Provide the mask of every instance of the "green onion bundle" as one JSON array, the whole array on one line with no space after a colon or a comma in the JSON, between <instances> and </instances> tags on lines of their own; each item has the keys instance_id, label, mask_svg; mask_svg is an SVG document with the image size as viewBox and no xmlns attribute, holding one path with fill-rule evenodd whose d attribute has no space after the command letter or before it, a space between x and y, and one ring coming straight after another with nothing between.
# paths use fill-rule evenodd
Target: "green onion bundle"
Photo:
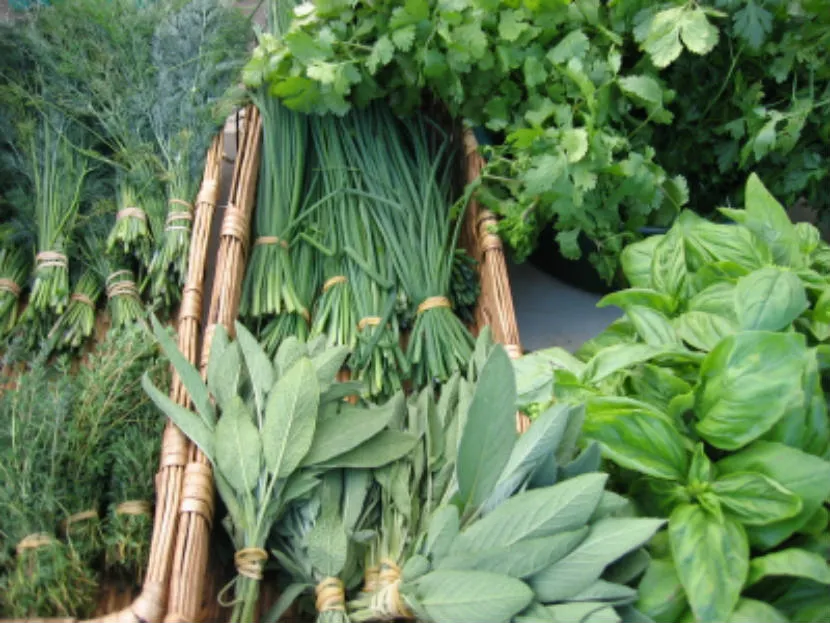
<instances>
[{"instance_id":1,"label":"green onion bundle","mask_svg":"<svg viewBox=\"0 0 830 623\"><path fill-rule=\"evenodd\" d=\"M37 248L35 278L29 300L29 307L35 315L50 311L60 314L66 308L70 292L68 246L80 208L84 179L89 171L87 158L79 153L69 140L67 134L70 130L69 121L60 114L40 117L30 141L29 157L34 190L35 209L37 229Z\"/></svg>"},{"instance_id":2,"label":"green onion bundle","mask_svg":"<svg viewBox=\"0 0 830 623\"><path fill-rule=\"evenodd\" d=\"M19 378L16 387L0 393L0 408L4 421L0 431L0 522L3 538L15 549L5 574L0 575L0 616L21 620L33 617L82 617L92 613L98 589L94 575L83 562L77 551L56 536L56 529L63 515L62 494L67 479L75 475L64 472L62 465L62 439L72 408L72 380L63 368L52 374L41 357Z\"/></svg>"},{"instance_id":3,"label":"green onion bundle","mask_svg":"<svg viewBox=\"0 0 830 623\"><path fill-rule=\"evenodd\" d=\"M348 169L348 163L343 145L343 133L350 129L349 118L338 120L331 116L311 118L311 129L315 155L319 165L324 201L317 215L317 230L322 233L328 245L322 251L324 255L322 264L324 273L322 290L315 306L312 330L312 336L325 335L329 346L346 346L354 348L357 338L357 322L354 297L354 285L350 283L347 274L348 262L344 250L345 230L353 224L357 201L354 196L341 193L345 189L351 187L355 177Z\"/></svg>"},{"instance_id":4,"label":"green onion bundle","mask_svg":"<svg viewBox=\"0 0 830 623\"><path fill-rule=\"evenodd\" d=\"M149 269L150 287L154 298L169 306L177 301L186 277L193 216L193 204L201 182L204 163L210 143L225 119L216 118L221 99L232 86L246 59L250 28L248 21L240 11L217 0L191 0L163 18L154 31L152 45L152 60L156 70L156 95L151 114L153 130L162 155L168 207L164 235L156 241L157 248Z\"/></svg>"},{"instance_id":5,"label":"green onion bundle","mask_svg":"<svg viewBox=\"0 0 830 623\"><path fill-rule=\"evenodd\" d=\"M308 122L305 116L289 110L280 104L276 98L268 95L259 95L256 102L261 114L263 130L263 149L260 169L257 205L254 218L253 248L243 284L240 306L240 315L250 318L258 318L267 315L299 312L304 308L295 289L293 264L289 251L297 236L297 223L302 208L308 138Z\"/></svg>"},{"instance_id":6,"label":"green onion bundle","mask_svg":"<svg viewBox=\"0 0 830 623\"><path fill-rule=\"evenodd\" d=\"M450 307L451 278L461 218L453 225L450 213L449 191L450 187L445 144L434 151L430 149L425 119L407 121L401 126L388 109L374 106L371 113L358 117L361 128L355 135L354 162L359 162L369 191L362 194L369 199L401 286L415 312L415 320L409 339L407 354L417 386L422 386L434 380L444 381L468 361L472 351L473 337Z\"/></svg>"},{"instance_id":7,"label":"green onion bundle","mask_svg":"<svg viewBox=\"0 0 830 623\"><path fill-rule=\"evenodd\" d=\"M97 302L102 292L101 279L94 270L86 269L77 280L66 310L56 323L50 333L58 334L57 346L74 349L79 347L92 335L95 326Z\"/></svg>"},{"instance_id":8,"label":"green onion bundle","mask_svg":"<svg viewBox=\"0 0 830 623\"><path fill-rule=\"evenodd\" d=\"M277 349L284 339L292 335L304 343L309 337L311 317L309 310L311 306L319 284L319 274L316 249L306 241L300 240L292 250L292 264L295 270L296 284L295 292L301 305L298 311L282 313L268 322L261 331L260 340L263 346L271 355L275 354Z\"/></svg>"},{"instance_id":9,"label":"green onion bundle","mask_svg":"<svg viewBox=\"0 0 830 623\"><path fill-rule=\"evenodd\" d=\"M14 327L17 321L19 309L19 300L27 281L31 267L29 250L23 247L10 245L0 248L0 335L4 335Z\"/></svg>"}]
</instances>

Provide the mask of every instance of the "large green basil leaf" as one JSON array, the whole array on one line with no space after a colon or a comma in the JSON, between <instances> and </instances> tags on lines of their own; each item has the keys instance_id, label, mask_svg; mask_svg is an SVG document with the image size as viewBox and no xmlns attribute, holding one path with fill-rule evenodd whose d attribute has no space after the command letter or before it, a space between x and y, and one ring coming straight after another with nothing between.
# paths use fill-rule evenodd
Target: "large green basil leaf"
<instances>
[{"instance_id":1,"label":"large green basil leaf","mask_svg":"<svg viewBox=\"0 0 830 623\"><path fill-rule=\"evenodd\" d=\"M555 369L564 369L577 375L581 374L585 364L568 352L560 348L552 348L533 352L513 360L519 407L535 403L546 403L551 400L553 391L553 373Z\"/></svg>"},{"instance_id":2,"label":"large green basil leaf","mask_svg":"<svg viewBox=\"0 0 830 623\"><path fill-rule=\"evenodd\" d=\"M638 337L635 329L628 318L624 317L619 318L606 327L602 332L583 343L575 353L576 357L582 361L588 361L604 349L611 346L634 343Z\"/></svg>"},{"instance_id":3,"label":"large green basil leaf","mask_svg":"<svg viewBox=\"0 0 830 623\"><path fill-rule=\"evenodd\" d=\"M631 288L611 293L603 297L597 304L598 309L610 306L616 306L624 310L626 310L633 306L646 307L670 316L677 307L677 301L672 297L658 291L646 288Z\"/></svg>"},{"instance_id":4,"label":"large green basil leaf","mask_svg":"<svg viewBox=\"0 0 830 623\"><path fill-rule=\"evenodd\" d=\"M738 603L727 622L728 623L788 623L787 617L782 613L767 603L761 601L745 598L741 598Z\"/></svg>"},{"instance_id":5,"label":"large green basil leaf","mask_svg":"<svg viewBox=\"0 0 830 623\"><path fill-rule=\"evenodd\" d=\"M782 444L758 440L740 452L720 460L716 465L719 474L723 475L747 472L755 472L766 476L800 497L802 504L802 511L794 517L762 527L752 527L747 530L753 545L766 549L776 546L806 525L830 494L830 462Z\"/></svg>"},{"instance_id":6,"label":"large green basil leaf","mask_svg":"<svg viewBox=\"0 0 830 623\"><path fill-rule=\"evenodd\" d=\"M236 395L223 412L217 423L214 433L214 444L216 460L216 467L235 491L240 495L248 495L255 487L261 474L263 453L259 432L253 422L253 416L242 399Z\"/></svg>"},{"instance_id":7,"label":"large green basil leaf","mask_svg":"<svg viewBox=\"0 0 830 623\"><path fill-rule=\"evenodd\" d=\"M784 416L791 401L802 392L801 379L805 364L806 346L804 337L798 334L785 334L755 331L741 333L725 339L707 355L701 367L701 378L697 394L696 413L699 420L696 426L698 433L711 444L721 449L735 450L758 438L771 428Z\"/></svg>"},{"instance_id":8,"label":"large green basil leaf","mask_svg":"<svg viewBox=\"0 0 830 623\"><path fill-rule=\"evenodd\" d=\"M657 478L680 481L685 478L688 468L688 456L683 437L669 417L647 404L629 398L598 397L589 399L586 410L586 418L583 428L584 438L596 441L602 445L604 453L617 464Z\"/></svg>"},{"instance_id":9,"label":"large green basil leaf","mask_svg":"<svg viewBox=\"0 0 830 623\"><path fill-rule=\"evenodd\" d=\"M761 526L793 517L802 510L802 504L799 497L770 478L756 473L741 472L723 475L711 483L711 488L722 505L736 519L746 526Z\"/></svg>"},{"instance_id":10,"label":"large green basil leaf","mask_svg":"<svg viewBox=\"0 0 830 623\"><path fill-rule=\"evenodd\" d=\"M733 262L724 261L707 264L700 268L693 278L692 283L694 295L702 292L706 289L716 284L727 283L735 285L740 278L750 273L751 269L742 266Z\"/></svg>"},{"instance_id":11,"label":"large green basil leaf","mask_svg":"<svg viewBox=\"0 0 830 623\"><path fill-rule=\"evenodd\" d=\"M515 426L516 395L515 380L512 364L503 347L497 345L492 351L481 371L469 409L459 445L456 469L460 499L463 505L462 514L471 509L480 507L488 498L499 479L509 459L517 437Z\"/></svg>"},{"instance_id":12,"label":"large green basil leaf","mask_svg":"<svg viewBox=\"0 0 830 623\"><path fill-rule=\"evenodd\" d=\"M420 607L424 609L431 620L446 623L468 623L472 621L483 623L502 623L509 620L530 604L533 599L533 592L524 582L505 575L482 571L473 571L437 570L420 577L402 591L404 596L411 591Z\"/></svg>"},{"instance_id":13,"label":"large green basil leaf","mask_svg":"<svg viewBox=\"0 0 830 623\"><path fill-rule=\"evenodd\" d=\"M662 347L654 346L647 344L617 344L600 350L587 364L582 374L582 381L590 384L597 383L615 373L653 359L667 351L672 346Z\"/></svg>"},{"instance_id":14,"label":"large green basil leaf","mask_svg":"<svg viewBox=\"0 0 830 623\"><path fill-rule=\"evenodd\" d=\"M765 578L779 576L805 578L826 585L830 585L830 563L820 554L797 548L789 548L783 550L755 558L751 561L747 586L751 586Z\"/></svg>"},{"instance_id":15,"label":"large green basil leaf","mask_svg":"<svg viewBox=\"0 0 830 623\"><path fill-rule=\"evenodd\" d=\"M691 268L695 270L706 264L722 261L729 261L749 269L756 269L768 263L772 259L769 250L746 228L710 222L691 211L685 210L679 216L675 224L682 232L688 261Z\"/></svg>"},{"instance_id":16,"label":"large green basil leaf","mask_svg":"<svg viewBox=\"0 0 830 623\"><path fill-rule=\"evenodd\" d=\"M696 618L699 622L718 623L728 620L739 599L749 569L749 545L743 527L734 520L727 517L721 522L697 505L682 505L675 509L669 520L669 534L672 554L679 577Z\"/></svg>"},{"instance_id":17,"label":"large green basil leaf","mask_svg":"<svg viewBox=\"0 0 830 623\"><path fill-rule=\"evenodd\" d=\"M698 311L688 311L675 319L674 325L677 335L690 346L704 352L708 352L712 350L724 339L736 333L738 329L736 322L724 316L710 312Z\"/></svg>"},{"instance_id":18,"label":"large green basil leaf","mask_svg":"<svg viewBox=\"0 0 830 623\"><path fill-rule=\"evenodd\" d=\"M639 335L646 344L658 347L666 345L680 345L680 341L669 319L659 311L643 306L634 305L626 308L626 314Z\"/></svg>"},{"instance_id":19,"label":"large green basil leaf","mask_svg":"<svg viewBox=\"0 0 830 623\"><path fill-rule=\"evenodd\" d=\"M797 623L810 623L830 621L830 593L826 586L809 580L800 579L793 582L784 594L773 602L774 607L787 615L790 621Z\"/></svg>"},{"instance_id":20,"label":"large green basil leaf","mask_svg":"<svg viewBox=\"0 0 830 623\"><path fill-rule=\"evenodd\" d=\"M735 309L735 291L736 285L730 282L719 282L712 284L695 294L687 303L687 310L705 312L721 316L730 320L737 320Z\"/></svg>"},{"instance_id":21,"label":"large green basil leaf","mask_svg":"<svg viewBox=\"0 0 830 623\"><path fill-rule=\"evenodd\" d=\"M687 285L688 273L682 235L678 228L672 228L654 248L651 266L651 284L654 289L676 299L685 298Z\"/></svg>"},{"instance_id":22,"label":"large green basil leaf","mask_svg":"<svg viewBox=\"0 0 830 623\"><path fill-rule=\"evenodd\" d=\"M745 330L754 330L777 331L785 328L795 321L809 306L805 289L800 280L794 273L776 267L768 266L755 271L738 280L735 290L735 308L740 326Z\"/></svg>"},{"instance_id":23,"label":"large green basil leaf","mask_svg":"<svg viewBox=\"0 0 830 623\"><path fill-rule=\"evenodd\" d=\"M598 580L607 566L621 557L645 544L664 523L663 520L639 518L605 518L592 525L589 535L580 545L563 559L531 577L529 583L533 589L537 599L545 603L566 600L585 590Z\"/></svg>"},{"instance_id":24,"label":"large green basil leaf","mask_svg":"<svg viewBox=\"0 0 830 623\"><path fill-rule=\"evenodd\" d=\"M827 401L822 387L817 349L811 349L805 359L805 368L803 378L803 395L794 397L785 414L763 437L764 440L783 443L817 456L824 456L830 445L830 420L828 416Z\"/></svg>"},{"instance_id":25,"label":"large green basil leaf","mask_svg":"<svg viewBox=\"0 0 830 623\"><path fill-rule=\"evenodd\" d=\"M671 369L649 364L644 364L638 368L629 376L628 380L633 397L652 405L661 411L667 413L672 400L677 396L691 392L692 388L688 383L676 375Z\"/></svg>"},{"instance_id":26,"label":"large green basil leaf","mask_svg":"<svg viewBox=\"0 0 830 623\"><path fill-rule=\"evenodd\" d=\"M675 623L688 606L684 590L672 560L653 559L638 586L639 598L635 606L641 611L657 623Z\"/></svg>"},{"instance_id":27,"label":"large green basil leaf","mask_svg":"<svg viewBox=\"0 0 830 623\"><path fill-rule=\"evenodd\" d=\"M748 179L745 190L745 210L740 210L721 208L721 212L736 222L745 226L768 246L776 263L783 266L799 266L804 262L801 254L799 236L785 209L764 186L754 172Z\"/></svg>"},{"instance_id":28,"label":"large green basil leaf","mask_svg":"<svg viewBox=\"0 0 830 623\"><path fill-rule=\"evenodd\" d=\"M626 246L621 253L621 265L629 284L634 288L652 288L652 259L656 248L666 236L652 236Z\"/></svg>"},{"instance_id":29,"label":"large green basil leaf","mask_svg":"<svg viewBox=\"0 0 830 623\"><path fill-rule=\"evenodd\" d=\"M710 483L712 479L712 464L705 452L704 444L698 443L695 448L687 478L687 483L692 486L703 485Z\"/></svg>"}]
</instances>

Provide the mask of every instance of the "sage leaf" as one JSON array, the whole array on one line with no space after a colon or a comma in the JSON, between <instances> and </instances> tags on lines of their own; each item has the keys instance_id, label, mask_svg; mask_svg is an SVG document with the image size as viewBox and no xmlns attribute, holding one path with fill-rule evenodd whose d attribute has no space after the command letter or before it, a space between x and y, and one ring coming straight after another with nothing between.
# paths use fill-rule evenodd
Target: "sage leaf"
<instances>
[{"instance_id":1,"label":"sage leaf","mask_svg":"<svg viewBox=\"0 0 830 623\"><path fill-rule=\"evenodd\" d=\"M460 442L457 460L457 473L459 492L464 514L470 510L479 508L486 501L499 479L512 451L517 435L515 428L515 405L516 399L515 380L512 365L504 348L496 344L482 369L469 409Z\"/></svg>"},{"instance_id":2,"label":"sage leaf","mask_svg":"<svg viewBox=\"0 0 830 623\"><path fill-rule=\"evenodd\" d=\"M323 463L315 464L315 467L330 469L335 468L377 468L397 460L412 451L418 441L417 436L397 431L386 430L376 435L367 441L347 452L338 455Z\"/></svg>"},{"instance_id":3,"label":"sage leaf","mask_svg":"<svg viewBox=\"0 0 830 623\"><path fill-rule=\"evenodd\" d=\"M521 581L504 575L481 571L465 571L437 570L423 576L413 583L413 589L419 604L428 614L431 619L443 623L502 623L509 620L530 604L533 598L532 590Z\"/></svg>"},{"instance_id":4,"label":"sage leaf","mask_svg":"<svg viewBox=\"0 0 830 623\"><path fill-rule=\"evenodd\" d=\"M808 579L821 584L830 585L830 563L820 554L797 548L788 548L783 550L755 558L751 560L746 586L751 586L768 577L795 577Z\"/></svg>"},{"instance_id":5,"label":"sage leaf","mask_svg":"<svg viewBox=\"0 0 830 623\"><path fill-rule=\"evenodd\" d=\"M592 441L588 445L574 460L561 468L561 472L563 479L570 479L587 473L600 471L602 458L601 453L601 446L597 443Z\"/></svg>"},{"instance_id":6,"label":"sage leaf","mask_svg":"<svg viewBox=\"0 0 830 623\"><path fill-rule=\"evenodd\" d=\"M215 464L215 457L213 437L213 426L208 424L194 412L180 405L174 401L166 394L157 389L146 372L142 377L142 386L150 398L161 411L194 443L211 462Z\"/></svg>"},{"instance_id":7,"label":"sage leaf","mask_svg":"<svg viewBox=\"0 0 830 623\"><path fill-rule=\"evenodd\" d=\"M548 610L552 613L555 621L578 621L581 623L620 623L622 619L609 604L601 602L578 602L574 603L566 603L548 606Z\"/></svg>"},{"instance_id":8,"label":"sage leaf","mask_svg":"<svg viewBox=\"0 0 830 623\"><path fill-rule=\"evenodd\" d=\"M406 408L404 396L399 392L382 406L369 408L344 405L338 415L327 419L319 423L310 448L303 461L304 466L321 464L350 451L382 431L392 419Z\"/></svg>"},{"instance_id":9,"label":"sage leaf","mask_svg":"<svg viewBox=\"0 0 830 623\"><path fill-rule=\"evenodd\" d=\"M307 535L307 552L308 560L314 569L327 576L336 576L341 572L346 563L348 552L348 538L342 522L337 514L332 515L323 512Z\"/></svg>"},{"instance_id":10,"label":"sage leaf","mask_svg":"<svg viewBox=\"0 0 830 623\"><path fill-rule=\"evenodd\" d=\"M207 372L207 379L208 387L215 397L220 408L224 409L238 392L241 369L241 355L238 342L229 343L218 351L213 350L216 345L217 338L215 335L211 344L212 350Z\"/></svg>"},{"instance_id":11,"label":"sage leaf","mask_svg":"<svg viewBox=\"0 0 830 623\"><path fill-rule=\"evenodd\" d=\"M237 321L235 325L236 335L254 392L258 409L262 410L264 405L265 397L274 385L275 377L273 366L264 349L246 327Z\"/></svg>"},{"instance_id":12,"label":"sage leaf","mask_svg":"<svg viewBox=\"0 0 830 623\"><path fill-rule=\"evenodd\" d=\"M644 574L651 562L651 557L647 551L643 548L639 548L625 555L615 562L610 565L602 575L602 579L618 584L629 584Z\"/></svg>"},{"instance_id":13,"label":"sage leaf","mask_svg":"<svg viewBox=\"0 0 830 623\"><path fill-rule=\"evenodd\" d=\"M334 384L338 373L343 365L350 352L346 346L329 348L311 358L312 363L316 372L321 391L325 391Z\"/></svg>"},{"instance_id":14,"label":"sage leaf","mask_svg":"<svg viewBox=\"0 0 830 623\"><path fill-rule=\"evenodd\" d=\"M633 603L637 597L637 590L621 584L617 584L603 580L597 580L597 581L573 597L573 601L587 601L604 602L616 605L622 605Z\"/></svg>"},{"instance_id":15,"label":"sage leaf","mask_svg":"<svg viewBox=\"0 0 830 623\"><path fill-rule=\"evenodd\" d=\"M695 617L700 621L726 621L735 607L746 579L749 566L749 547L747 537L742 526L733 519L727 517L721 522L697 505L686 504L678 507L672 512L669 523L669 534L672 554L678 574Z\"/></svg>"},{"instance_id":16,"label":"sage leaf","mask_svg":"<svg viewBox=\"0 0 830 623\"><path fill-rule=\"evenodd\" d=\"M319 397L319 388L314 370L309 359L304 357L273 385L268 395L262 429L262 440L266 467L276 478L284 478L291 474L300 464L311 446L315 431Z\"/></svg>"},{"instance_id":17,"label":"sage leaf","mask_svg":"<svg viewBox=\"0 0 830 623\"><path fill-rule=\"evenodd\" d=\"M609 519L601 519L591 527L589 535L578 547L563 559L533 576L529 582L539 600L546 603L568 599L586 589L599 579L606 567L622 556L646 543L663 524L664 520L648 519Z\"/></svg>"},{"instance_id":18,"label":"sage leaf","mask_svg":"<svg viewBox=\"0 0 830 623\"><path fill-rule=\"evenodd\" d=\"M426 542L426 551L434 564L438 564L449 552L452 544L459 532L460 526L460 520L457 506L447 505L439 508L434 512L429 525Z\"/></svg>"},{"instance_id":19,"label":"sage leaf","mask_svg":"<svg viewBox=\"0 0 830 623\"><path fill-rule=\"evenodd\" d=\"M249 495L256 485L261 473L262 457L262 449L259 432L253 422L252 415L240 397L236 396L231 401L220 417L214 432L214 444L216 455L216 467L239 495Z\"/></svg>"},{"instance_id":20,"label":"sage leaf","mask_svg":"<svg viewBox=\"0 0 830 623\"><path fill-rule=\"evenodd\" d=\"M274 358L274 368L278 378L286 374L291 367L300 359L305 356L309 356L307 347L294 336L289 336L281 342Z\"/></svg>"},{"instance_id":21,"label":"sage leaf","mask_svg":"<svg viewBox=\"0 0 830 623\"><path fill-rule=\"evenodd\" d=\"M530 606L521 612L520 614L513 618L512 623L558 623L558 621L547 607L537 602L533 602Z\"/></svg>"},{"instance_id":22,"label":"sage leaf","mask_svg":"<svg viewBox=\"0 0 830 623\"><path fill-rule=\"evenodd\" d=\"M213 426L216 422L216 413L207 389L198 371L181 352L176 344L165 329L161 326L155 316L151 314L150 318L156 338L164 353L170 361L178 376L187 391L196 411L207 426Z\"/></svg>"},{"instance_id":23,"label":"sage leaf","mask_svg":"<svg viewBox=\"0 0 830 623\"><path fill-rule=\"evenodd\" d=\"M485 548L506 547L528 538L549 536L559 532L575 530L585 525L596 508L602 495L607 475L596 473L583 475L550 487L522 492L512 497L464 530L452 548L453 553L480 551Z\"/></svg>"},{"instance_id":24,"label":"sage leaf","mask_svg":"<svg viewBox=\"0 0 830 623\"><path fill-rule=\"evenodd\" d=\"M552 536L525 539L508 546L489 547L473 552L464 552L447 556L434 565L438 569L473 570L490 571L496 573L502 573L511 577L522 579L529 577L550 566L574 550L587 536L589 529L585 527L576 530L558 533Z\"/></svg>"}]
</instances>

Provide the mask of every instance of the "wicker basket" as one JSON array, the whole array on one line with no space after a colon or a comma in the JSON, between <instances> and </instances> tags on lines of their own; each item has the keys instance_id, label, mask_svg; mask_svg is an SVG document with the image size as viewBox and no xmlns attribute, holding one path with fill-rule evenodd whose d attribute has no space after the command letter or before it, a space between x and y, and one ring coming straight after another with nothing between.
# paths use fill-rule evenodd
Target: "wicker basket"
<instances>
[{"instance_id":1,"label":"wicker basket","mask_svg":"<svg viewBox=\"0 0 830 623\"><path fill-rule=\"evenodd\" d=\"M184 483L165 621L171 623L226 620L227 616L216 602L216 589L225 578L213 573L209 564L209 541L213 518L213 492L210 464L194 445L190 447L188 464L185 468ZM215 271L215 280L202 353L202 368L206 365L213 328L220 323L232 334L239 303L249 241L251 216L254 208L255 188L259 159L261 123L257 112L249 107L246 117L247 129L237 158L228 206L223 221ZM461 243L479 263L481 278L481 295L477 306L475 332L489 324L495 340L505 346L512 358L521 354L518 331L501 240L490 231L496 217L473 200L466 213ZM464 167L467 182L476 179L484 165L474 134L468 130L464 132ZM530 423L525 416L517 414L517 428L522 433ZM270 601L270 589L262 592L261 604Z\"/></svg>"}]
</instances>

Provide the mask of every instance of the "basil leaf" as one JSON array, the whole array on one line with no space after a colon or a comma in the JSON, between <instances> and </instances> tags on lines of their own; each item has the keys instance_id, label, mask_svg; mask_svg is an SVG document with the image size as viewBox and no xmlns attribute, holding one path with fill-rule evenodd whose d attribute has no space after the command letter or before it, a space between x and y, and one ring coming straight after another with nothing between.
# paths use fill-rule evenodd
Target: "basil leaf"
<instances>
[{"instance_id":1,"label":"basil leaf","mask_svg":"<svg viewBox=\"0 0 830 623\"><path fill-rule=\"evenodd\" d=\"M660 235L649 237L626 246L621 253L621 264L625 275L630 285L634 288L641 288L658 290L652 284L651 270L653 256L656 248L665 236Z\"/></svg>"},{"instance_id":2,"label":"basil leaf","mask_svg":"<svg viewBox=\"0 0 830 623\"><path fill-rule=\"evenodd\" d=\"M627 308L626 313L639 335L646 344L658 347L664 345L679 345L680 341L677 334L668 318L660 312L646 307L634 305Z\"/></svg>"},{"instance_id":3,"label":"basil leaf","mask_svg":"<svg viewBox=\"0 0 830 623\"><path fill-rule=\"evenodd\" d=\"M805 363L806 345L802 335L752 331L738 334L725 339L707 355L701 367L696 411L699 421L695 428L703 438L715 447L726 450L736 450L764 434L784 416L790 402L802 393L801 378Z\"/></svg>"},{"instance_id":4,"label":"basil leaf","mask_svg":"<svg viewBox=\"0 0 830 623\"><path fill-rule=\"evenodd\" d=\"M784 329L797 319L809 306L805 289L800 280L794 273L775 267L765 267L739 279L735 291L735 307L738 320L743 330L762 330L775 331Z\"/></svg>"},{"instance_id":5,"label":"basil leaf","mask_svg":"<svg viewBox=\"0 0 830 623\"><path fill-rule=\"evenodd\" d=\"M590 533L580 545L563 559L531 577L529 582L539 600L543 602L561 601L569 599L590 587L600 577L607 566L622 556L646 543L663 524L664 520L650 519L601 519L590 528Z\"/></svg>"},{"instance_id":6,"label":"basil leaf","mask_svg":"<svg viewBox=\"0 0 830 623\"><path fill-rule=\"evenodd\" d=\"M706 455L703 443L698 443L695 447L687 480L690 485L697 484L702 484L709 483L712 479L712 463Z\"/></svg>"},{"instance_id":7,"label":"basil leaf","mask_svg":"<svg viewBox=\"0 0 830 623\"><path fill-rule=\"evenodd\" d=\"M735 322L737 319L735 308L735 284L728 282L716 282L704 288L687 301L687 309L690 311L698 311L718 315Z\"/></svg>"},{"instance_id":8,"label":"basil leaf","mask_svg":"<svg viewBox=\"0 0 830 623\"><path fill-rule=\"evenodd\" d=\"M665 353L668 348L644 344L615 344L599 351L587 364L581 376L581 380L586 383L595 384L613 374L617 372L645 362Z\"/></svg>"},{"instance_id":9,"label":"basil leaf","mask_svg":"<svg viewBox=\"0 0 830 623\"><path fill-rule=\"evenodd\" d=\"M727 623L788 623L789 620L779 611L769 604L761 601L745 598L741 598L728 620ZM820 620L818 619L808 619L811 620Z\"/></svg>"},{"instance_id":10,"label":"basil leaf","mask_svg":"<svg viewBox=\"0 0 830 623\"><path fill-rule=\"evenodd\" d=\"M669 522L669 532L672 554L677 572L695 616L698 621L726 621L737 603L748 572L749 562L749 545L743 528L734 520L727 517L721 522L698 506L686 504L678 507L672 512Z\"/></svg>"},{"instance_id":11,"label":"basil leaf","mask_svg":"<svg viewBox=\"0 0 830 623\"><path fill-rule=\"evenodd\" d=\"M672 401L677 396L689 393L692 389L690 385L674 373L672 369L650 364L644 364L632 373L628 378L632 391L633 397L648 403L663 412L667 412Z\"/></svg>"},{"instance_id":12,"label":"basil leaf","mask_svg":"<svg viewBox=\"0 0 830 623\"><path fill-rule=\"evenodd\" d=\"M615 306L625 310L635 306L648 308L657 311L666 315L671 315L675 310L677 306L677 301L672 297L666 294L647 288L631 288L611 293L603 297L596 305L599 308L610 306Z\"/></svg>"},{"instance_id":13,"label":"basil leaf","mask_svg":"<svg viewBox=\"0 0 830 623\"><path fill-rule=\"evenodd\" d=\"M802 505L799 497L772 480L760 474L746 472L724 475L711 483L711 489L717 496L720 502L732 516L745 525L761 526L793 517L801 511Z\"/></svg>"},{"instance_id":14,"label":"basil leaf","mask_svg":"<svg viewBox=\"0 0 830 623\"><path fill-rule=\"evenodd\" d=\"M517 435L515 428L515 408L516 400L515 379L511 362L503 347L497 345L492 351L481 371L463 429L459 445L456 469L463 516L472 509L478 509L488 498L499 479L512 451Z\"/></svg>"},{"instance_id":15,"label":"basil leaf","mask_svg":"<svg viewBox=\"0 0 830 623\"><path fill-rule=\"evenodd\" d=\"M674 325L678 336L690 346L704 352L708 352L715 348L721 341L737 332L738 328L736 323L725 317L717 314L701 311L688 311L677 318Z\"/></svg>"},{"instance_id":16,"label":"basil leaf","mask_svg":"<svg viewBox=\"0 0 830 623\"><path fill-rule=\"evenodd\" d=\"M820 554L797 548L789 548L783 550L755 558L751 561L746 586L750 586L768 577L794 577L805 578L826 585L830 585L830 563Z\"/></svg>"},{"instance_id":17,"label":"basil leaf","mask_svg":"<svg viewBox=\"0 0 830 623\"><path fill-rule=\"evenodd\" d=\"M684 298L686 292L688 273L686 263L686 257L681 232L674 226L655 247L651 260L651 282L654 289L676 299Z\"/></svg>"},{"instance_id":18,"label":"basil leaf","mask_svg":"<svg viewBox=\"0 0 830 623\"><path fill-rule=\"evenodd\" d=\"M261 474L261 469L263 452L259 432L253 422L253 416L241 398L235 396L221 415L214 431L214 444L217 469L239 495L249 495L256 485Z\"/></svg>"},{"instance_id":19,"label":"basil leaf","mask_svg":"<svg viewBox=\"0 0 830 623\"><path fill-rule=\"evenodd\" d=\"M668 416L641 402L632 399L608 397L590 399L587 405L586 418L583 428L585 438L599 442L607 456L617 464L657 478L680 481L685 478L688 468L688 454L685 448L684 439Z\"/></svg>"},{"instance_id":20,"label":"basil leaf","mask_svg":"<svg viewBox=\"0 0 830 623\"><path fill-rule=\"evenodd\" d=\"M671 560L655 559L650 564L638 586L638 600L635 607L658 623L674 623L681 615L688 606L684 590L676 571L674 564Z\"/></svg>"},{"instance_id":21,"label":"basil leaf","mask_svg":"<svg viewBox=\"0 0 830 623\"><path fill-rule=\"evenodd\" d=\"M752 445L733 455L720 460L716 465L719 474L724 475L746 472L761 474L775 481L799 497L802 503L802 511L794 517L761 527L751 527L748 532L752 544L765 549L771 548L781 543L809 522L814 513L821 507L830 494L830 462L782 444L757 440Z\"/></svg>"}]
</instances>

